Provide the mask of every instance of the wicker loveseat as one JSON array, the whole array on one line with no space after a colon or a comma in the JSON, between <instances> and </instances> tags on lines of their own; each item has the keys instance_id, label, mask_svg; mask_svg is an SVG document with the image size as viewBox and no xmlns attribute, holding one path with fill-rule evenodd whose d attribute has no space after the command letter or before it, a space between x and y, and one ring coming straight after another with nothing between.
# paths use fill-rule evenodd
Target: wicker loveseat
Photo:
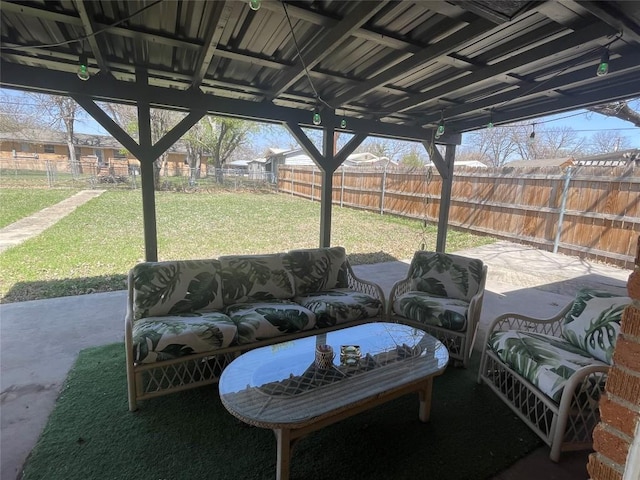
<instances>
[{"instance_id":1,"label":"wicker loveseat","mask_svg":"<svg viewBox=\"0 0 640 480\"><path fill-rule=\"evenodd\" d=\"M486 383L531 428L551 447L550 457L554 462L559 460L561 451L588 449L592 447L592 432L599 419L599 400L604 391L605 383L620 326L622 312L632 299L616 296L605 292L584 289L579 291L575 299L553 318L543 320L516 314L504 314L495 319L489 327L481 359L478 381Z\"/></svg>"},{"instance_id":2,"label":"wicker loveseat","mask_svg":"<svg viewBox=\"0 0 640 480\"><path fill-rule=\"evenodd\" d=\"M349 264L343 247L299 250L266 255L235 255L213 259L140 263L129 271L128 307L125 319L125 338L129 409L136 410L138 401L216 382L225 366L240 353L255 347L380 319L384 311L384 295L379 285L356 278Z\"/></svg>"},{"instance_id":3,"label":"wicker loveseat","mask_svg":"<svg viewBox=\"0 0 640 480\"><path fill-rule=\"evenodd\" d=\"M450 358L466 367L471 353L481 313L488 267L480 260L452 254L424 251L416 251L412 260L406 278L395 283L391 290L387 306L390 319L423 329L440 340L449 350Z\"/></svg>"}]
</instances>

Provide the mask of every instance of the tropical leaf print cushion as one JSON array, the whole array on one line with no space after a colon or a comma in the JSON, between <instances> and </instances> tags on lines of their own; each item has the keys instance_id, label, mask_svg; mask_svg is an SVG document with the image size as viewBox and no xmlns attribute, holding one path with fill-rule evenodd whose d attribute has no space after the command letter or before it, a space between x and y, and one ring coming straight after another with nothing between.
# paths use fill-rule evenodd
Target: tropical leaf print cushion
<instances>
[{"instance_id":1,"label":"tropical leaf print cushion","mask_svg":"<svg viewBox=\"0 0 640 480\"><path fill-rule=\"evenodd\" d=\"M208 312L145 318L133 323L133 342L134 358L136 363L152 363L176 358L192 354L206 352L227 347L235 340L237 329L234 323L222 312Z\"/></svg>"},{"instance_id":2,"label":"tropical leaf print cushion","mask_svg":"<svg viewBox=\"0 0 640 480\"><path fill-rule=\"evenodd\" d=\"M321 328L372 317L379 315L382 305L380 301L366 294L348 289L334 289L295 297L294 301L302 305L312 311L316 316L316 326Z\"/></svg>"},{"instance_id":3,"label":"tropical leaf print cushion","mask_svg":"<svg viewBox=\"0 0 640 480\"><path fill-rule=\"evenodd\" d=\"M570 376L582 367L596 364L606 366L605 364L591 358L580 349L571 344L562 338L530 332L512 330L508 331L500 331L492 333L488 340L488 344L500 359L525 378L535 385L546 395L558 403L561 397L563 388Z\"/></svg>"},{"instance_id":4,"label":"tropical leaf print cushion","mask_svg":"<svg viewBox=\"0 0 640 480\"><path fill-rule=\"evenodd\" d=\"M295 296L337 288L348 288L347 279L346 254L344 247L322 248L293 250L284 255L285 266L292 275L294 282Z\"/></svg>"},{"instance_id":5,"label":"tropical leaf print cushion","mask_svg":"<svg viewBox=\"0 0 640 480\"><path fill-rule=\"evenodd\" d=\"M469 302L457 299L436 297L426 293L417 291L410 291L394 300L393 309L395 314L422 324L440 326L455 331L464 331L466 328L467 314L469 306Z\"/></svg>"},{"instance_id":6,"label":"tropical leaf print cushion","mask_svg":"<svg viewBox=\"0 0 640 480\"><path fill-rule=\"evenodd\" d=\"M570 311L565 316L562 327L562 336L569 342L575 346L582 349L603 362L610 364L617 337L620 330L620 324L623 311L632 300L628 297L615 296L609 293L587 289L582 289L578 293Z\"/></svg>"},{"instance_id":7,"label":"tropical leaf print cushion","mask_svg":"<svg viewBox=\"0 0 640 480\"><path fill-rule=\"evenodd\" d=\"M138 264L131 270L130 279L133 283L133 297L134 321L145 317L174 314L197 311L219 310L223 308L221 289L220 264L219 260L210 259L204 260L156 262L146 262Z\"/></svg>"},{"instance_id":8,"label":"tropical leaf print cushion","mask_svg":"<svg viewBox=\"0 0 640 480\"><path fill-rule=\"evenodd\" d=\"M286 334L300 332L314 328L316 323L315 316L310 310L291 301L283 300L272 300L268 302L259 302L248 304L237 304L226 307L225 312L237 326L238 332L238 344L245 344Z\"/></svg>"},{"instance_id":9,"label":"tropical leaf print cushion","mask_svg":"<svg viewBox=\"0 0 640 480\"><path fill-rule=\"evenodd\" d=\"M411 289L428 293L435 296L453 298L468 301L478 292L482 276L483 264L481 260L455 255L436 252L416 251L411 264L409 276L412 280Z\"/></svg>"},{"instance_id":10,"label":"tropical leaf print cushion","mask_svg":"<svg viewBox=\"0 0 640 480\"><path fill-rule=\"evenodd\" d=\"M279 254L267 255L224 256L219 258L222 266L222 291L225 305L275 299L289 299L293 297L293 286L291 278L283 264L283 256Z\"/></svg>"}]
</instances>

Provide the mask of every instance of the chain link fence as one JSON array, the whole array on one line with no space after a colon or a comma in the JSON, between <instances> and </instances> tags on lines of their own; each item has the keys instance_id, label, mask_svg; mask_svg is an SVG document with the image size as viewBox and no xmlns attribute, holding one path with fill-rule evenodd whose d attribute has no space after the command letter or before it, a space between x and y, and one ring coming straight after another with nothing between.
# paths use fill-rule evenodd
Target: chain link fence
<instances>
[{"instance_id":1,"label":"chain link fence","mask_svg":"<svg viewBox=\"0 0 640 480\"><path fill-rule=\"evenodd\" d=\"M0 184L5 187L23 187L28 186L58 188L94 188L135 189L140 188L140 168L125 161L106 164L100 164L95 161L59 162L34 158L0 159ZM209 168L205 175L200 169L185 167L177 169L161 169L157 190L194 192L224 189L229 190L244 190L277 191L276 177L271 172L250 172L239 169L219 169Z\"/></svg>"}]
</instances>

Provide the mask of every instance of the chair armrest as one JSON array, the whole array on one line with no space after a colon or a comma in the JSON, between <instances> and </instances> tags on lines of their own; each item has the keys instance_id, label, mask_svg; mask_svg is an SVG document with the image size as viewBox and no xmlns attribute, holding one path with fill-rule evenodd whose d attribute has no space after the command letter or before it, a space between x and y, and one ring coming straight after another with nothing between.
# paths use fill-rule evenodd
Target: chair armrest
<instances>
[{"instance_id":1,"label":"chair armrest","mask_svg":"<svg viewBox=\"0 0 640 480\"><path fill-rule=\"evenodd\" d=\"M385 296L381 287L376 283L364 280L357 277L348 261L346 262L347 270L347 284L350 289L367 294L374 298L378 299L381 303L381 312L383 315L386 311Z\"/></svg>"},{"instance_id":2,"label":"chair armrest","mask_svg":"<svg viewBox=\"0 0 640 480\"><path fill-rule=\"evenodd\" d=\"M407 278L398 281L391 287L387 308L387 315L389 316L393 315L393 304L396 299L411 290L411 278L407 277Z\"/></svg>"},{"instance_id":3,"label":"chair armrest","mask_svg":"<svg viewBox=\"0 0 640 480\"><path fill-rule=\"evenodd\" d=\"M516 313L506 313L499 316L490 323L487 330L487 340L493 331L519 330L524 330L534 332L559 336L561 330L562 320L566 314L571 308L573 304L573 300L559 312L552 317L544 319L536 318Z\"/></svg>"}]
</instances>

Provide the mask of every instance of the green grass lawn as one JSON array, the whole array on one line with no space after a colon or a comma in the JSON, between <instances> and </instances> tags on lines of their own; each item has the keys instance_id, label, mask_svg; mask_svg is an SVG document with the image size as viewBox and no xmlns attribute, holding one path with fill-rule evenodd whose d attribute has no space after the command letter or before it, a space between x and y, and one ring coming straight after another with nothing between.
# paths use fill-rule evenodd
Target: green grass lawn
<instances>
[{"instance_id":1,"label":"green grass lawn","mask_svg":"<svg viewBox=\"0 0 640 480\"><path fill-rule=\"evenodd\" d=\"M38 236L0 254L0 293L3 303L122 289L126 288L126 274L133 265L144 260L144 242L141 193L137 191L110 190L82 206ZM319 240L320 203L281 194L269 193L190 193L156 192L158 248L158 260L208 258L226 254L252 254L284 251L296 248L318 247ZM419 221L334 206L331 244L344 246L353 264L368 263L410 258L424 241L427 249L435 249L437 227L430 225L424 229ZM449 230L447 250L453 251L489 243L494 239Z\"/></svg>"},{"instance_id":2,"label":"green grass lawn","mask_svg":"<svg viewBox=\"0 0 640 480\"><path fill-rule=\"evenodd\" d=\"M4 188L0 189L0 229L20 219L61 201L76 193L76 190L62 190L39 188Z\"/></svg>"}]
</instances>

